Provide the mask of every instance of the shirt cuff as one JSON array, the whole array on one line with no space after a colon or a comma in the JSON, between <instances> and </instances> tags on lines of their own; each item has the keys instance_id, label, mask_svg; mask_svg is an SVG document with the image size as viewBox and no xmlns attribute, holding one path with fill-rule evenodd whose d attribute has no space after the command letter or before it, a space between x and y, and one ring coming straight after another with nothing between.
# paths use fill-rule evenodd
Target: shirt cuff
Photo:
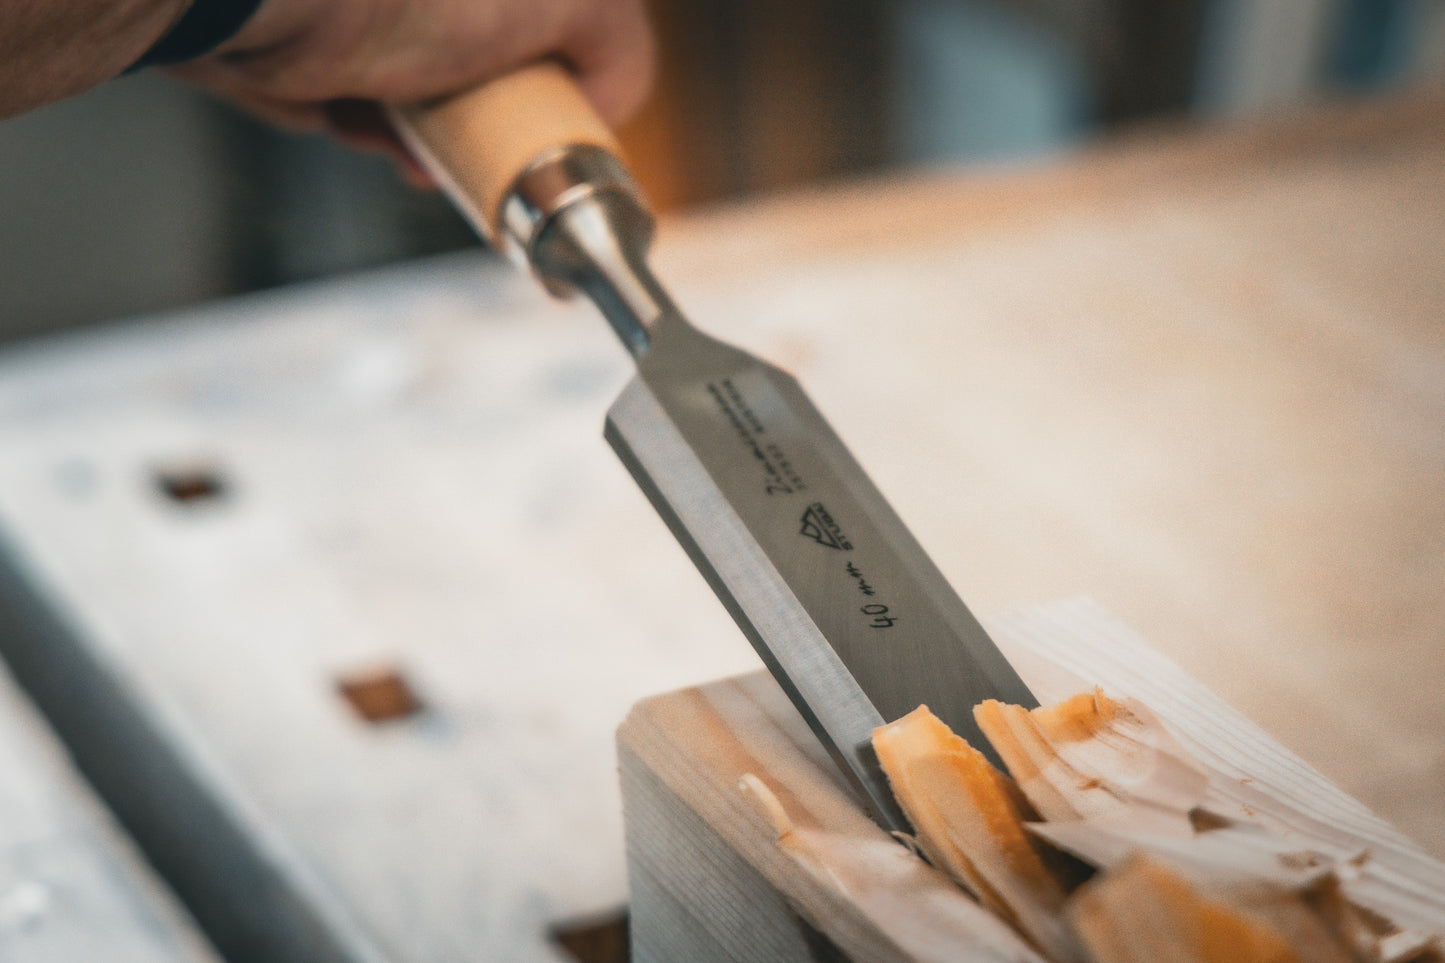
<instances>
[{"instance_id":1,"label":"shirt cuff","mask_svg":"<svg viewBox=\"0 0 1445 963\"><path fill-rule=\"evenodd\" d=\"M261 0L193 0L191 5L169 31L156 42L126 73L132 72L148 66L179 63L199 57L211 51L236 34L260 5Z\"/></svg>"}]
</instances>

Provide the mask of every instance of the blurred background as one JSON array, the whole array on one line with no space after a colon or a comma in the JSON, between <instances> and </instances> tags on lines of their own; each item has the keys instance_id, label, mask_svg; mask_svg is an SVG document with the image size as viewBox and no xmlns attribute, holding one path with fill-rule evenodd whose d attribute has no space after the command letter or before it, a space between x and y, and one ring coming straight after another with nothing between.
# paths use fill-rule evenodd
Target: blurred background
<instances>
[{"instance_id":1,"label":"blurred background","mask_svg":"<svg viewBox=\"0 0 1445 963\"><path fill-rule=\"evenodd\" d=\"M628 153L651 196L665 210L893 168L1034 160L1136 124L1278 112L1342 94L1445 83L1445 0L652 0L663 55L656 95L623 136ZM441 199L404 187L384 160L355 156L323 139L274 131L153 72L121 80L0 126L0 338L10 339L169 308L477 243Z\"/></svg>"}]
</instances>

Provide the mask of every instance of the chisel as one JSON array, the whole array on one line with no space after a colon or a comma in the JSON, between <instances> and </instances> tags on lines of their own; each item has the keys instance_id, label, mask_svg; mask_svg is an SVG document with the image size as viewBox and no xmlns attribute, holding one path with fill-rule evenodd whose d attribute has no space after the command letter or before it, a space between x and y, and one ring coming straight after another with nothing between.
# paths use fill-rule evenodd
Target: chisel
<instances>
[{"instance_id":1,"label":"chisel","mask_svg":"<svg viewBox=\"0 0 1445 963\"><path fill-rule=\"evenodd\" d=\"M989 697L1027 706L1037 705L1027 688L799 386L789 374L692 328L646 264L655 224L611 134L563 67L544 62L447 99L391 109L394 122L413 151L482 234L530 268L558 297L583 292L601 310L636 361L636 374L607 413L605 435L649 499L881 825L908 830L870 748L873 729L925 703L956 732L987 751L971 714L974 704Z\"/></svg>"}]
</instances>

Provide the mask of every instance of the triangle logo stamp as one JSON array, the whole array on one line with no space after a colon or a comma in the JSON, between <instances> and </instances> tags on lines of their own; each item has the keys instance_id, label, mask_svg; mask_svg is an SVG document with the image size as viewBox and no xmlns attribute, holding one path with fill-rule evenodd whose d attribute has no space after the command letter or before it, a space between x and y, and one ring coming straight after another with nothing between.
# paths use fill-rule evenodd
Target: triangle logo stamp
<instances>
[{"instance_id":1,"label":"triangle logo stamp","mask_svg":"<svg viewBox=\"0 0 1445 963\"><path fill-rule=\"evenodd\" d=\"M815 502L808 507L802 517L800 534L810 538L827 547L838 550L852 550L853 546L838 525L820 502Z\"/></svg>"}]
</instances>

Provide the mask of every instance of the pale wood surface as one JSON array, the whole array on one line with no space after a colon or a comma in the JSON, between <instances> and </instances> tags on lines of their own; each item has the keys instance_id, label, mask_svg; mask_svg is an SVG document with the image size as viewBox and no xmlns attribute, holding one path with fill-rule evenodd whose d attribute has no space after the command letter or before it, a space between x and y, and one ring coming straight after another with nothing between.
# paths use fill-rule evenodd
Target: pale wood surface
<instances>
[{"instance_id":1,"label":"pale wood surface","mask_svg":"<svg viewBox=\"0 0 1445 963\"><path fill-rule=\"evenodd\" d=\"M1058 165L958 178L946 173L790 195L664 227L663 271L684 280L681 302L712 329L791 365L975 611L996 612L1087 592L1290 747L1438 855L1445 854L1445 701L1445 591L1445 261L1445 99L1357 104L1259 129L1227 126L1203 138L1154 131Z\"/></svg>"},{"instance_id":2,"label":"pale wood surface","mask_svg":"<svg viewBox=\"0 0 1445 963\"><path fill-rule=\"evenodd\" d=\"M218 960L190 921L69 762L62 747L6 671L0 667L0 959L10 963L75 963L92 960L110 963L213 963Z\"/></svg>"},{"instance_id":3,"label":"pale wood surface","mask_svg":"<svg viewBox=\"0 0 1445 963\"><path fill-rule=\"evenodd\" d=\"M756 659L600 437L602 413L625 379L627 358L606 325L580 306L557 308L515 271L469 254L344 282L266 295L171 319L31 348L0 363L0 516L10 544L0 546L0 587L24 580L69 631L36 633L32 612L0 606L0 645L58 705L96 710L78 725L93 755L114 755L113 736L151 768L190 778L116 785L132 810L150 810L176 869L226 921L250 905L267 912L235 922L231 938L258 959L442 961L562 959L544 936L551 926L622 907L627 897L612 734L630 704L646 694L755 667ZM337 691L336 679L379 664L398 666L428 709L382 726L362 723ZM198 462L216 467L226 491L217 502L173 503L155 485L156 469ZM176 811L208 838L207 846L179 847L168 829ZM73 693L101 687L105 699L77 700Z\"/></svg>"},{"instance_id":4,"label":"pale wood surface","mask_svg":"<svg viewBox=\"0 0 1445 963\"><path fill-rule=\"evenodd\" d=\"M1139 699L1159 716L1193 758L1212 775L1208 807L1224 815L1262 823L1290 840L1300 850L1315 850L1343 863L1368 850L1369 859L1344 889L1364 906L1386 912L1402 926L1445 935L1445 865L1336 785L1118 621L1087 600L1043 606L989 622L991 631L1042 703L1054 703L1099 685L1112 697Z\"/></svg>"},{"instance_id":5,"label":"pale wood surface","mask_svg":"<svg viewBox=\"0 0 1445 963\"><path fill-rule=\"evenodd\" d=\"M849 959L1031 959L1028 948L1000 934L995 919L985 916L950 881L907 852L865 817L771 678L760 673L655 697L634 708L618 735L633 892L633 936L639 960L812 959L800 918ZM1345 863L1365 850L1369 854L1357 871L1344 874L1349 897L1420 933L1445 934L1445 867L1279 744L1095 604L1081 600L1040 606L984 622L1041 700L1049 704L1098 685L1114 696L1145 701L1210 774L1212 811L1269 825L1290 851L1320 853ZM744 778L760 780L765 791L745 789ZM765 806L757 798L765 792L777 801Z\"/></svg>"},{"instance_id":6,"label":"pale wood surface","mask_svg":"<svg viewBox=\"0 0 1445 963\"><path fill-rule=\"evenodd\" d=\"M752 669L758 662L599 438L602 413L627 376L626 356L590 309L549 305L527 280L466 254L15 349L0 358L0 514L7 582L24 576L116 695L145 710L145 738L252 850L273 887L216 883L296 907L295 924L329 933L338 959L557 958L541 935L551 923L618 906L627 896L610 732L640 696ZM1445 707L1437 697L1445 622L1445 427L1441 159L1445 154L1445 106L1409 104L1349 111L1276 132L1141 141L1030 172L920 176L758 201L663 225L658 265L702 326L792 367L976 612L990 613L1087 592L1315 767L1436 855L1445 852ZM335 676L384 661L400 665L431 711L381 728L360 724L334 690ZM157 494L154 468L195 459L215 463L229 485L226 500L184 507ZM67 658L24 625L0 632L7 657ZM60 673L53 690L64 704L86 706Z\"/></svg>"}]
</instances>

